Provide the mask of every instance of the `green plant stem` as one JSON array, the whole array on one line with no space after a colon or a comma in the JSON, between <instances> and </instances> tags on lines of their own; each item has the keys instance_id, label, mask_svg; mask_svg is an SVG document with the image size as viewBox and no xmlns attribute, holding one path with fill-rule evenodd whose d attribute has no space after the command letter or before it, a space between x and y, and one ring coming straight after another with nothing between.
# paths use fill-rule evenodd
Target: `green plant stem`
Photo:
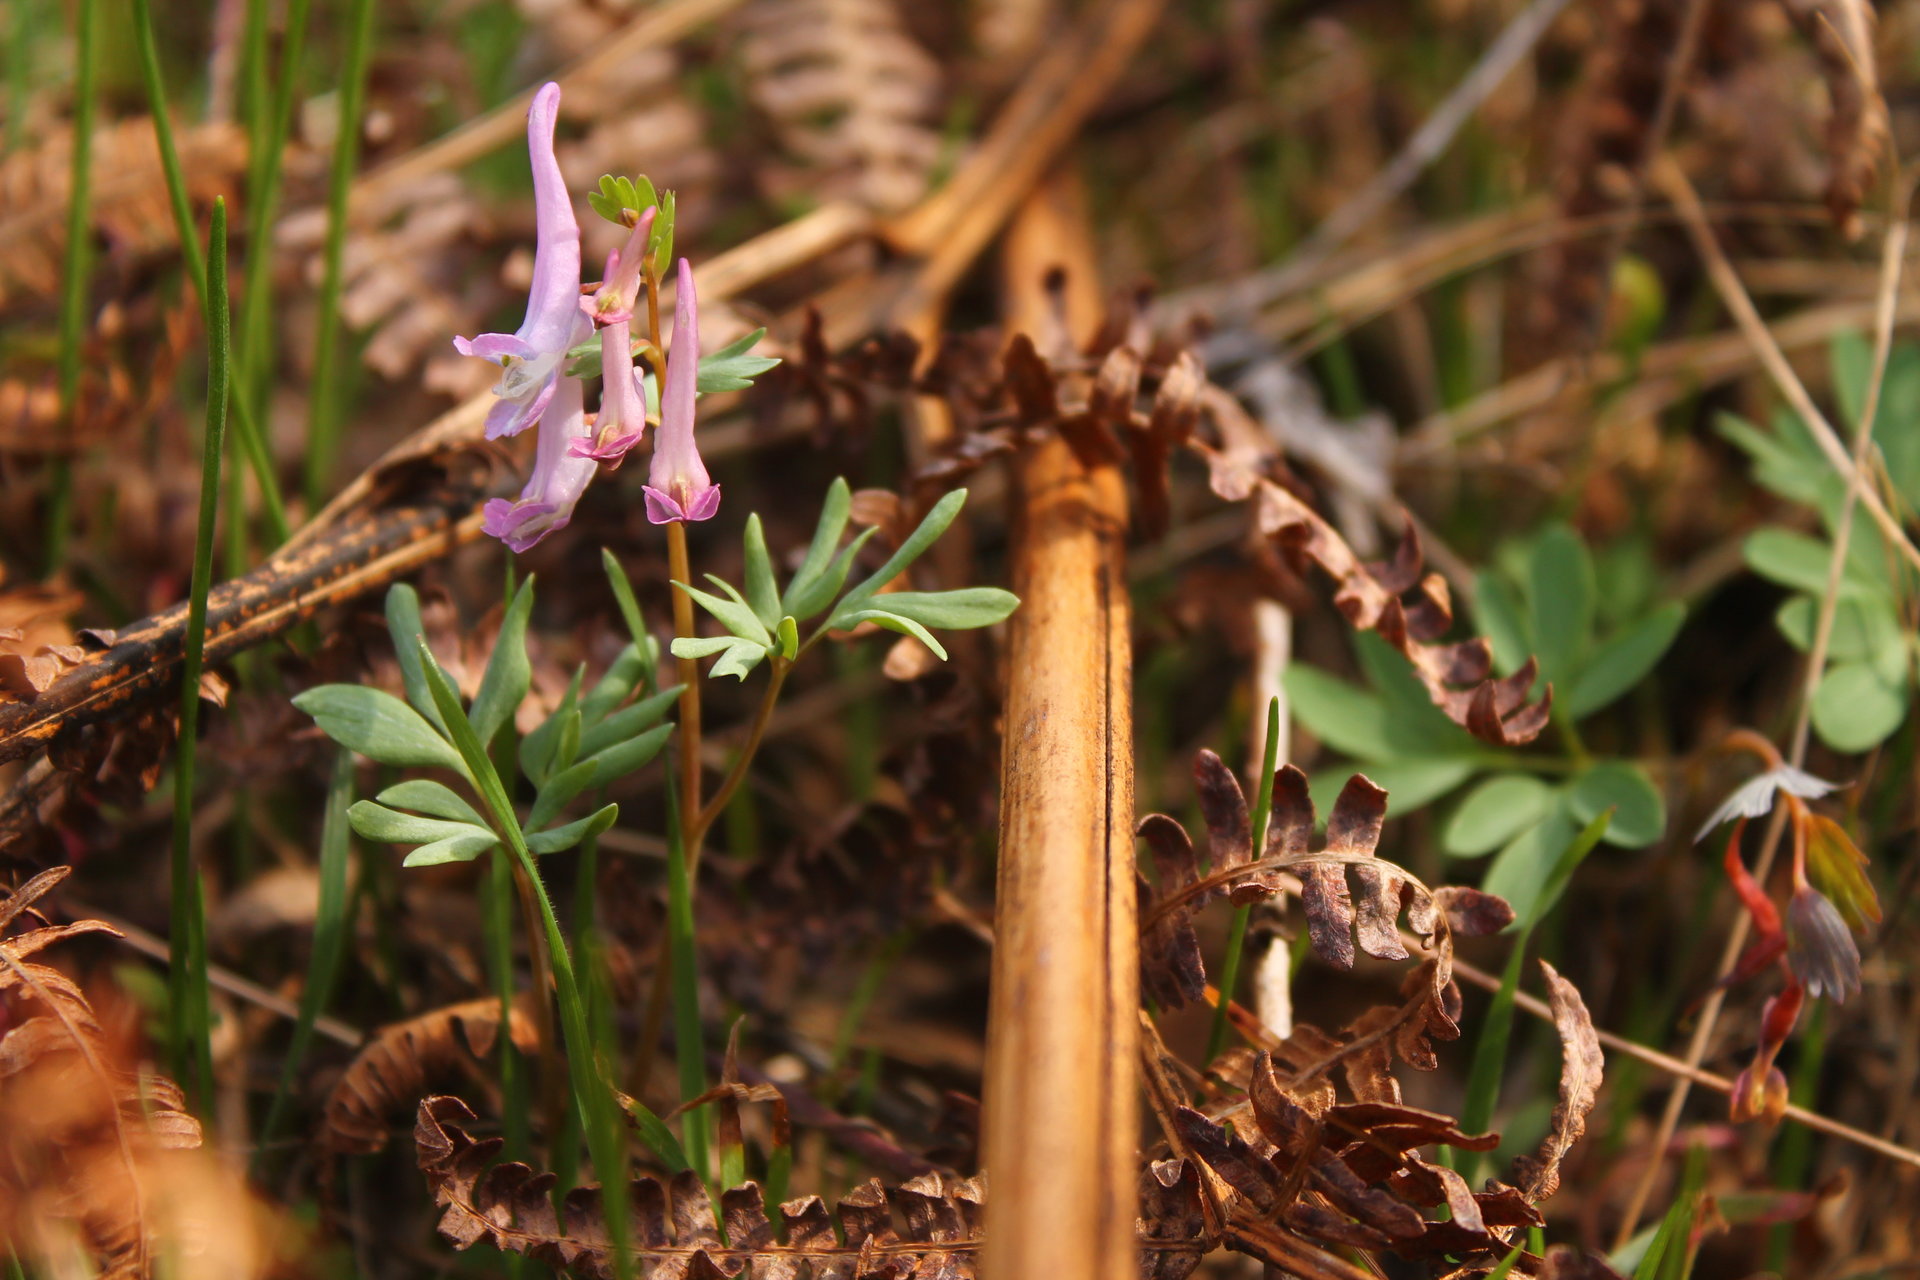
<instances>
[{"instance_id":1,"label":"green plant stem","mask_svg":"<svg viewBox=\"0 0 1920 1280\"><path fill-rule=\"evenodd\" d=\"M675 1048L682 1102L705 1093L704 1035L700 1013L693 901L693 877L688 843L683 837L679 806L670 794L668 820L668 950L666 962L670 967L675 1025ZM686 1114L682 1138L691 1167L704 1179L711 1179L709 1129L711 1121L710 1107L697 1107Z\"/></svg>"},{"instance_id":2,"label":"green plant stem","mask_svg":"<svg viewBox=\"0 0 1920 1280\"><path fill-rule=\"evenodd\" d=\"M530 1128L525 1073L511 1034L515 989L512 931L514 891L514 865L504 847L496 847L489 858L487 889L484 899L487 955L500 1005L500 1064L504 1112L503 1116L504 1158L523 1159L530 1154Z\"/></svg>"},{"instance_id":3,"label":"green plant stem","mask_svg":"<svg viewBox=\"0 0 1920 1280\"><path fill-rule=\"evenodd\" d=\"M329 177L328 218L313 365L312 394L309 405L304 493L309 509L318 509L329 491L339 450L338 427L340 413L338 377L335 371L340 328L337 314L344 281L344 248L348 218L348 198L358 157L360 125L371 53L374 9L373 0L354 0L346 61L339 91L339 120Z\"/></svg>"},{"instance_id":4,"label":"green plant stem","mask_svg":"<svg viewBox=\"0 0 1920 1280\"><path fill-rule=\"evenodd\" d=\"M602 1184L609 1241L620 1273L628 1271L627 1171L623 1127L610 1083L600 1074L573 965L552 902L545 889L506 788L466 714L456 688L422 637L418 642L422 665L434 700L480 796L493 817L497 833L505 840L534 904L530 925L544 932L558 996L566 1051L566 1062L594 1168Z\"/></svg>"},{"instance_id":5,"label":"green plant stem","mask_svg":"<svg viewBox=\"0 0 1920 1280\"><path fill-rule=\"evenodd\" d=\"M205 320L208 337L208 388L198 517L182 671L172 833L172 948L170 971L169 1031L175 1068L195 1109L204 1115L211 1096L210 1000L207 983L204 912L191 846L196 734L215 528L218 514L221 460L227 418L230 327L226 292L227 218L224 198L215 201L210 232Z\"/></svg>"},{"instance_id":6,"label":"green plant stem","mask_svg":"<svg viewBox=\"0 0 1920 1280\"><path fill-rule=\"evenodd\" d=\"M71 438L77 438L81 349L85 336L91 265L91 156L97 63L96 21L99 0L80 0L76 13L75 36L77 62L68 208L59 327L58 383L60 414ZM72 519L72 460L66 453L56 455L51 466L45 549L45 570L50 573L64 564Z\"/></svg>"},{"instance_id":7,"label":"green plant stem","mask_svg":"<svg viewBox=\"0 0 1920 1280\"><path fill-rule=\"evenodd\" d=\"M514 884L523 915L529 926L529 952L534 994L532 1005L540 1056L540 1091L546 1111L549 1135L557 1135L565 1131L566 1107L562 1091L563 1079L551 1008L551 994L554 989L554 963L547 937L533 927L540 918L534 874L530 863L523 867L517 861L514 865ZM568 1052L570 1056L586 1051L584 1042L576 1043L569 1033Z\"/></svg>"},{"instance_id":8,"label":"green plant stem","mask_svg":"<svg viewBox=\"0 0 1920 1280\"><path fill-rule=\"evenodd\" d=\"M679 813L687 815L701 815L701 703L698 665L696 659L676 657L676 670L681 689L679 700ZM666 525L671 579L680 582L692 582L684 521L675 521ZM692 599L682 590L673 592L672 607L675 639L694 638L695 630ZM696 869L699 854L697 843L689 841L691 859Z\"/></svg>"},{"instance_id":9,"label":"green plant stem","mask_svg":"<svg viewBox=\"0 0 1920 1280\"><path fill-rule=\"evenodd\" d=\"M697 872L699 851L704 837L721 815L746 776L769 723L785 681L794 663L776 654L770 658L770 678L749 729L747 739L736 755L727 775L691 825L687 844L695 852L691 861L693 870Z\"/></svg>"},{"instance_id":10,"label":"green plant stem","mask_svg":"<svg viewBox=\"0 0 1920 1280\"><path fill-rule=\"evenodd\" d=\"M272 250L271 229L278 210L283 169L311 0L290 0L284 41L269 111L255 92L251 96L247 229L248 263L241 310L242 322L236 358L239 387L235 400L247 404L254 423L269 421L267 398L273 366ZM250 34L250 81L256 91L264 89L266 42L263 11ZM247 524L235 514L229 517L229 569L236 574L244 570L247 554ZM244 499L244 474L236 467L232 474L233 513L241 512ZM276 481L272 501L283 503Z\"/></svg>"},{"instance_id":11,"label":"green plant stem","mask_svg":"<svg viewBox=\"0 0 1920 1280\"><path fill-rule=\"evenodd\" d=\"M345 814L352 801L354 771L353 752L343 747L337 753L329 789L320 845L319 868L319 899L307 977L302 992L295 1028L286 1054L276 1092L259 1136L255 1159L256 1172L263 1153L269 1148L292 1092L295 1080L310 1045L314 1024L333 991L348 934L348 886L352 834Z\"/></svg>"},{"instance_id":12,"label":"green plant stem","mask_svg":"<svg viewBox=\"0 0 1920 1280\"><path fill-rule=\"evenodd\" d=\"M151 0L133 0L134 34L165 181L186 268L204 308L209 298L207 267L198 245L184 171L174 140L151 18ZM231 406L236 434L263 495L263 512L276 545L285 541L291 531L264 441L246 398L236 398Z\"/></svg>"},{"instance_id":13,"label":"green plant stem","mask_svg":"<svg viewBox=\"0 0 1920 1280\"><path fill-rule=\"evenodd\" d=\"M1210 1064L1224 1048L1229 1026L1228 1013L1237 984L1251 913L1251 904L1236 908L1231 924L1221 967L1219 994L1210 1030L1205 1061ZM1278 765L1280 726L1279 698L1270 699L1260 781L1251 826L1250 859L1257 860L1265 855L1266 836L1270 823L1275 775Z\"/></svg>"}]
</instances>

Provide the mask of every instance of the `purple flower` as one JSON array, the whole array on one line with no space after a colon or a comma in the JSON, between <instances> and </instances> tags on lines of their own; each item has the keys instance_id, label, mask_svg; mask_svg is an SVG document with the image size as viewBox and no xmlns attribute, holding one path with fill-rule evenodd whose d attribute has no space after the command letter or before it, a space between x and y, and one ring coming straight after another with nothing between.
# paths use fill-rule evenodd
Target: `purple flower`
<instances>
[{"instance_id":1,"label":"purple flower","mask_svg":"<svg viewBox=\"0 0 1920 1280\"><path fill-rule=\"evenodd\" d=\"M642 213L626 245L609 256L602 283L593 300L593 317L601 327L603 391L600 410L590 440L573 440L569 453L617 466L626 453L641 440L647 424L645 396L631 357L631 321L634 303L641 288L641 275L648 239L657 211L651 208Z\"/></svg>"},{"instance_id":2,"label":"purple flower","mask_svg":"<svg viewBox=\"0 0 1920 1280\"><path fill-rule=\"evenodd\" d=\"M678 283L672 340L662 394L660 420L647 484L643 489L649 521L658 524L709 519L716 513L720 498L719 487L712 484L693 440L699 342L695 286L691 267L683 257L678 264Z\"/></svg>"},{"instance_id":3,"label":"purple flower","mask_svg":"<svg viewBox=\"0 0 1920 1280\"><path fill-rule=\"evenodd\" d=\"M525 552L552 531L564 527L598 466L592 458L575 455L573 446L591 441L584 410L584 385L579 379L562 378L549 400L541 422L533 473L517 501L494 498L485 505L483 531L506 542L516 554Z\"/></svg>"},{"instance_id":4,"label":"purple flower","mask_svg":"<svg viewBox=\"0 0 1920 1280\"><path fill-rule=\"evenodd\" d=\"M1840 1003L1861 989L1860 956L1848 926L1830 899L1804 884L1795 892L1787 910L1788 966L1813 997L1824 995Z\"/></svg>"},{"instance_id":5,"label":"purple flower","mask_svg":"<svg viewBox=\"0 0 1920 1280\"><path fill-rule=\"evenodd\" d=\"M488 439L514 435L542 418L564 378L567 349L590 335L590 324L580 303L580 231L552 148L561 88L549 82L536 93L528 118L528 143L535 195L537 238L532 282L525 319L514 334L487 333L472 339L456 337L453 343L462 354L496 360L504 370L493 392L499 399L488 414L485 431Z\"/></svg>"}]
</instances>

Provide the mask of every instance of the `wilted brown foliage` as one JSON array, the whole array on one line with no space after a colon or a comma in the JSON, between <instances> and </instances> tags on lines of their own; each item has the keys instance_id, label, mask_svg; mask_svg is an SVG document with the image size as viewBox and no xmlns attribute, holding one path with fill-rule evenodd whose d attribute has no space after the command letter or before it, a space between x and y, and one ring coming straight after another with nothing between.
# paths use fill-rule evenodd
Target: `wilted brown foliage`
<instances>
[{"instance_id":1,"label":"wilted brown foliage","mask_svg":"<svg viewBox=\"0 0 1920 1280\"><path fill-rule=\"evenodd\" d=\"M80 987L64 973L30 958L60 941L88 934L119 935L97 919L18 930L35 915L34 906L71 873L64 865L39 874L0 902L0 1241L53 1276L88 1274L115 1280L140 1280L175 1268L236 1279L273 1273L267 1225L232 1172L200 1151L201 1131L177 1085L147 1065L130 1063L124 1038L109 1031Z\"/></svg>"}]
</instances>

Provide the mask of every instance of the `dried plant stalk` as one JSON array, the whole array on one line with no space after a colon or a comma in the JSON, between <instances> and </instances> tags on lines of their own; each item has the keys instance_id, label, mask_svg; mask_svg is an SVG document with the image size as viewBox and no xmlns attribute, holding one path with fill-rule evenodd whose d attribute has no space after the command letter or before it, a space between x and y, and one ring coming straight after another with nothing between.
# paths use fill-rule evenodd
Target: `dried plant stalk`
<instances>
[{"instance_id":1,"label":"dried plant stalk","mask_svg":"<svg viewBox=\"0 0 1920 1280\"><path fill-rule=\"evenodd\" d=\"M984 1106L984 1159L994 1192L988 1211L984 1275L1084 1280L1134 1273L1137 992L1129 612L1123 561L1127 509L1123 480L1111 463L1089 472L1062 438L1051 436L1016 459L1014 586L1023 601L1010 635L993 979ZM1066 267L1065 324L1084 338L1098 323L1099 298L1089 254L1091 236L1076 188L1059 179L1029 197L1012 225L1004 259L1011 329L1040 338L1060 326L1042 280L1054 267Z\"/></svg>"}]
</instances>

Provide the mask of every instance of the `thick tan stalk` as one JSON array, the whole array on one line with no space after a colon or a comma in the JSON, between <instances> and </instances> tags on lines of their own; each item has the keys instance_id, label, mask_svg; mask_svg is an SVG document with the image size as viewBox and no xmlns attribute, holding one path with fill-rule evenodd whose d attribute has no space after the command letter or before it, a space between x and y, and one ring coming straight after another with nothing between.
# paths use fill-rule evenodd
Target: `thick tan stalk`
<instances>
[{"instance_id":1,"label":"thick tan stalk","mask_svg":"<svg viewBox=\"0 0 1920 1280\"><path fill-rule=\"evenodd\" d=\"M1122 477L1111 467L1089 474L1061 439L1030 447L1015 463L1016 536L1012 585L1024 602L1011 623L992 991L984 1104L985 1158L990 1187L983 1275L997 1279L1103 1280L1135 1274L1137 924L1134 885L1130 635L1123 552L1127 509ZM1068 332L1083 337L1097 321L1099 294L1089 254L1090 235L1076 184L1057 179L1027 199L1010 230L1004 261L1011 329L1026 331L1046 350L1060 332L1042 282L1055 265L1068 270Z\"/></svg>"}]
</instances>

